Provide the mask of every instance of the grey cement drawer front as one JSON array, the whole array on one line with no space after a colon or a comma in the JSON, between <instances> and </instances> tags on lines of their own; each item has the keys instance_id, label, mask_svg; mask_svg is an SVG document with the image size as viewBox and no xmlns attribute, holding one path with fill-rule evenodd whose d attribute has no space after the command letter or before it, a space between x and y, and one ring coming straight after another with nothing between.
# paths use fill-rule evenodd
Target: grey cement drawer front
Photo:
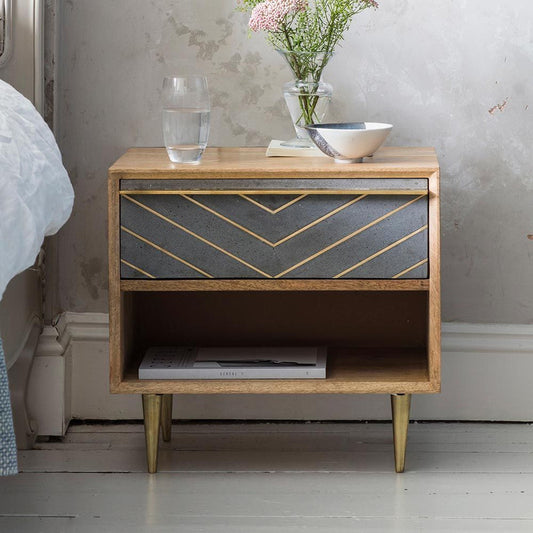
<instances>
[{"instance_id":1,"label":"grey cement drawer front","mask_svg":"<svg viewBox=\"0 0 533 533\"><path fill-rule=\"evenodd\" d=\"M323 279L362 278L428 278L428 197L426 193L364 194L250 194L206 194L159 194L151 190L152 194L121 193L121 275L123 279L294 278Z\"/></svg>"},{"instance_id":2,"label":"grey cement drawer front","mask_svg":"<svg viewBox=\"0 0 533 533\"><path fill-rule=\"evenodd\" d=\"M143 191L147 192L160 191L167 191L173 193L177 191L192 191L200 193L204 191L208 193L218 191L281 190L304 190L309 193L313 192L350 191L358 191L365 193L370 191L386 193L392 191L407 194L411 191L420 193L428 190L428 180L423 178L359 178L343 179L335 178L301 179L297 178L289 179L230 179L193 180L189 179L176 180L172 179L129 179L121 180L120 187L121 191Z\"/></svg>"}]
</instances>

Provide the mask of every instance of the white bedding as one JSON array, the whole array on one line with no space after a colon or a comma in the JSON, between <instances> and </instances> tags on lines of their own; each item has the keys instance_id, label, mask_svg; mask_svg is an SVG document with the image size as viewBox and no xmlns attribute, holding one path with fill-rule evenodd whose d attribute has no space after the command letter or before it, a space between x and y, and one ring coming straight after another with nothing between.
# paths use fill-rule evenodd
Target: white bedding
<instances>
[{"instance_id":1,"label":"white bedding","mask_svg":"<svg viewBox=\"0 0 533 533\"><path fill-rule=\"evenodd\" d=\"M29 101L8 84L0 80L0 300L9 281L17 274L33 264L45 236L55 234L69 217L73 206L74 193L66 171L63 166L60 153L52 133L40 115Z\"/></svg>"}]
</instances>

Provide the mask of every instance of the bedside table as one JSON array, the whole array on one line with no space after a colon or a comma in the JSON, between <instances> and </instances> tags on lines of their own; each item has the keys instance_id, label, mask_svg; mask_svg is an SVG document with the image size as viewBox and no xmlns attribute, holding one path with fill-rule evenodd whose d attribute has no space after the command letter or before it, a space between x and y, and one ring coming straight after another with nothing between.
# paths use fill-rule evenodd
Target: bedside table
<instances>
[{"instance_id":1,"label":"bedside table","mask_svg":"<svg viewBox=\"0 0 533 533\"><path fill-rule=\"evenodd\" d=\"M164 149L131 149L109 169L110 392L143 394L148 471L156 473L160 426L164 440L170 440L173 394L342 394L391 393L396 472L404 471L411 394L440 391L440 266L439 165L433 148L383 148L361 164L338 165L328 158L265 158L265 148L209 148L198 166L171 164ZM327 379L275 380L138 380L138 367L147 347L164 345L239 346L277 346L328 345Z\"/></svg>"}]
</instances>

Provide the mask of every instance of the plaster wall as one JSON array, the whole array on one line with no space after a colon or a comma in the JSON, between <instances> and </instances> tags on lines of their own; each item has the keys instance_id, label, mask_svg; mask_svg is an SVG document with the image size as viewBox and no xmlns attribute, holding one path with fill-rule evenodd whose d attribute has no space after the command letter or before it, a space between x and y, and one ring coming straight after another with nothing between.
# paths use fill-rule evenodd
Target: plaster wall
<instances>
[{"instance_id":1,"label":"plaster wall","mask_svg":"<svg viewBox=\"0 0 533 533\"><path fill-rule=\"evenodd\" d=\"M525 238L533 229L533 83L533 2L492 0L380 0L380 9L357 16L342 46L326 70L325 77L335 88L330 119L387 121L396 125L388 145L435 145L442 165L443 279L443 320L482 323L533 323L533 243ZM234 11L234 0L60 0L60 32L57 122L60 145L77 194L73 217L57 239L59 259L55 311L106 312L107 306L106 168L129 146L160 146L160 87L163 76L174 73L205 73L209 78L212 100L211 145L265 145L272 138L288 138L292 133L280 86L291 78L288 69L260 35L247 36L246 16Z\"/></svg>"}]
</instances>

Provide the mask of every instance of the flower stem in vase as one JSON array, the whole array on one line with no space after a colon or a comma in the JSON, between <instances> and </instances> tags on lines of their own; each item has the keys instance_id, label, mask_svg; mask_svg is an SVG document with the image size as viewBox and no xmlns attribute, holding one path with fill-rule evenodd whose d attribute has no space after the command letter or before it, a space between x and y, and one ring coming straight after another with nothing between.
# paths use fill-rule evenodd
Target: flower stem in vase
<instances>
[{"instance_id":1,"label":"flower stem in vase","mask_svg":"<svg viewBox=\"0 0 533 533\"><path fill-rule=\"evenodd\" d=\"M285 58L294 76L295 81L284 86L284 95L298 139L283 144L293 146L314 146L303 126L323 121L324 117L331 99L332 89L330 85L321 81L321 75L338 43L342 40L354 16L368 8L378 8L377 0L237 0L238 10L251 13L249 23L250 30L254 32L265 32L268 40Z\"/></svg>"}]
</instances>

